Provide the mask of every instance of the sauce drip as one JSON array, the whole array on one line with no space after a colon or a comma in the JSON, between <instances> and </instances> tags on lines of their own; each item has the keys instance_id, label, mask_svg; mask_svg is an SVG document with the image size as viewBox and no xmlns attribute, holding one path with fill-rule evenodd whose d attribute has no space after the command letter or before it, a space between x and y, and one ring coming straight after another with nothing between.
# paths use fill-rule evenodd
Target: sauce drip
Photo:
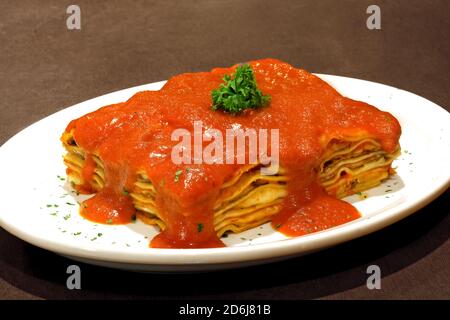
<instances>
[{"instance_id":1,"label":"sauce drip","mask_svg":"<svg viewBox=\"0 0 450 320\"><path fill-rule=\"evenodd\" d=\"M393 152L397 147L401 130L398 122L393 116L366 103L352 100L341 95L334 89L316 76L275 59L266 59L251 62L258 86L264 94L270 94L272 98L270 106L254 110L247 110L236 116L211 110L211 91L221 85L224 74L231 74L236 66L229 68L217 68L209 72L180 74L170 79L161 90L139 92L125 102L104 107L71 122L66 130L74 129L74 138L77 144L89 153L99 155L105 166L105 188L82 205L81 215L96 222L120 224L129 222L135 212L129 195L123 195L123 189L132 190L137 172L144 172L156 189L156 203L159 211L167 225L166 229L152 240L151 246L161 248L198 248L224 246L217 237L213 225L213 205L222 184L234 174L242 165L209 164L175 165L171 159L171 149L179 141L171 141L171 133L178 128L184 128L193 133L193 122L201 119L204 127L218 129L222 132L233 127L260 129L279 129L280 149L280 163L289 174L288 191L282 211L274 217L272 224L276 229L290 236L298 236L332 227L358 218L359 214L353 206L325 194L318 184L316 170L328 142L333 139L360 136L371 137L379 141L386 152ZM83 173L83 177L92 179L92 161L89 155Z\"/></svg>"}]
</instances>

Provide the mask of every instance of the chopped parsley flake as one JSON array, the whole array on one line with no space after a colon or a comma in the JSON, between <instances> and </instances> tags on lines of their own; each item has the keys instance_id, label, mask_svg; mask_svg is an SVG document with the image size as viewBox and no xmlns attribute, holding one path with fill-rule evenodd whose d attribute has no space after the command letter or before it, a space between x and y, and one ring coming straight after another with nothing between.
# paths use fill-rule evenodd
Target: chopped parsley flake
<instances>
[{"instance_id":1,"label":"chopped parsley flake","mask_svg":"<svg viewBox=\"0 0 450 320\"><path fill-rule=\"evenodd\" d=\"M202 232L202 231L204 227L205 226L201 223L200 222L197 226L197 229L199 233Z\"/></svg>"},{"instance_id":2,"label":"chopped parsley flake","mask_svg":"<svg viewBox=\"0 0 450 320\"><path fill-rule=\"evenodd\" d=\"M184 171L180 170L177 170L175 173L175 175L174 182L178 182L179 181L179 177L182 173Z\"/></svg>"},{"instance_id":3,"label":"chopped parsley flake","mask_svg":"<svg viewBox=\"0 0 450 320\"><path fill-rule=\"evenodd\" d=\"M64 220L67 220L72 216L69 214L64 216Z\"/></svg>"},{"instance_id":4,"label":"chopped parsley flake","mask_svg":"<svg viewBox=\"0 0 450 320\"><path fill-rule=\"evenodd\" d=\"M355 193L361 198L359 199L367 199L368 197L368 195L366 193L360 192Z\"/></svg>"}]
</instances>

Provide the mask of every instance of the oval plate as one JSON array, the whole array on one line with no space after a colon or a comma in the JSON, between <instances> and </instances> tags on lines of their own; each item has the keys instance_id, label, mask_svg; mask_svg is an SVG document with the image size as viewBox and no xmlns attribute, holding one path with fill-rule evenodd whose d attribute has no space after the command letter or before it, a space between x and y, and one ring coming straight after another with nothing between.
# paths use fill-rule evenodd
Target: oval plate
<instances>
[{"instance_id":1,"label":"oval plate","mask_svg":"<svg viewBox=\"0 0 450 320\"><path fill-rule=\"evenodd\" d=\"M394 164L398 173L378 187L365 192L367 199L355 195L344 199L354 204L362 214L362 218L337 227L305 236L289 239L274 230L267 224L239 234L230 235L223 240L229 247L208 249L154 249L148 247L149 240L158 232L156 228L138 222L122 226L96 225L78 216L78 203L87 197L75 195L66 181L62 156L65 152L59 140L60 135L70 121L102 106L127 100L133 94L142 90L158 90L165 82L158 82L119 91L86 101L58 112L30 126L13 137L0 148L0 193L2 197L0 204L0 225L14 235L34 245L80 261L98 265L138 271L169 272L201 271L231 268L263 263L305 254L338 244L373 232L400 220L429 203L448 188L450 181L450 114L435 104L414 94L384 85L356 79L326 75L318 75L346 96L367 102L393 114L401 122L403 133L400 142L403 150L402 154Z\"/></svg>"}]
</instances>

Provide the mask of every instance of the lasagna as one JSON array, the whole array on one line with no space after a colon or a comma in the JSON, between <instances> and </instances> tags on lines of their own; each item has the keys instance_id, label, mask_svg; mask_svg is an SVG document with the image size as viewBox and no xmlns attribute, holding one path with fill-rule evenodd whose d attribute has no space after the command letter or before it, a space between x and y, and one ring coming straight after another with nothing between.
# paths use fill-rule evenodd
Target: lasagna
<instances>
[{"instance_id":1,"label":"lasagna","mask_svg":"<svg viewBox=\"0 0 450 320\"><path fill-rule=\"evenodd\" d=\"M289 236L298 236L326 229L358 218L359 214L354 207L340 198L377 186L394 172L392 162L400 153L399 139L401 132L400 124L392 115L366 103L344 97L317 76L275 59L264 59L250 62L258 87L271 96L270 105L234 115L211 109L211 91L220 86L223 76L233 72L237 66L213 69L209 72L183 74L170 78L160 90L139 92L125 102L103 107L69 123L61 138L67 152L64 158L69 180L80 193L96 194L81 204L80 213L88 219L99 223L114 224L127 223L136 218L148 224L157 226L161 231L150 243L153 248L199 248L224 246L220 238L230 232L237 233L270 222L275 229ZM268 164L258 163L237 164L215 163L174 163L171 152L176 143L172 138L173 131L182 128L190 132L194 130L192 122L200 120L208 128L214 128L222 132L230 128L279 129L279 169L273 174L263 174L262 169Z\"/></svg>"}]
</instances>

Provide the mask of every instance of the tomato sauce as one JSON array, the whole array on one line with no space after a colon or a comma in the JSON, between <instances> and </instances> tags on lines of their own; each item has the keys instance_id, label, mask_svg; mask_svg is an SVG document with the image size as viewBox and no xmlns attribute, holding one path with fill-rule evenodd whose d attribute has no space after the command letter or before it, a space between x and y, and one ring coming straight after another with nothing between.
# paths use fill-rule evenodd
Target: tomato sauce
<instances>
[{"instance_id":1,"label":"tomato sauce","mask_svg":"<svg viewBox=\"0 0 450 320\"><path fill-rule=\"evenodd\" d=\"M193 122L201 120L205 127L225 130L234 126L257 129L279 129L280 147L280 164L286 169L289 176L288 193L282 211L274 217L272 224L276 229L290 236L297 236L329 228L359 218L359 212L349 204L326 195L317 182L317 167L330 139L343 139L357 135L375 138L388 153L396 150L401 132L399 123L393 116L366 103L352 100L341 95L328 84L312 74L275 59L265 59L251 62L258 86L262 92L272 96L270 105L264 108L247 110L236 116L211 110L211 91L221 85L224 74L231 74L236 66L229 68L217 68L209 72L181 74L171 78L160 91L145 91L137 93L126 102L104 107L71 122L66 130L74 128L74 138L77 144L90 154L96 154L102 159L105 166L106 185L102 190L82 205L81 214L88 219L102 223L127 223L132 219L134 212L131 199L125 190L132 190L137 172L143 170L156 188L156 202L167 228L152 240L151 246L161 248L192 248L219 247L224 245L216 236L213 223L213 205L222 184L234 174L242 165L211 164L175 165L171 159L171 149L179 141L171 141L171 133L178 128L184 128L193 133ZM83 177L92 178L91 160L88 155Z\"/></svg>"}]
</instances>

